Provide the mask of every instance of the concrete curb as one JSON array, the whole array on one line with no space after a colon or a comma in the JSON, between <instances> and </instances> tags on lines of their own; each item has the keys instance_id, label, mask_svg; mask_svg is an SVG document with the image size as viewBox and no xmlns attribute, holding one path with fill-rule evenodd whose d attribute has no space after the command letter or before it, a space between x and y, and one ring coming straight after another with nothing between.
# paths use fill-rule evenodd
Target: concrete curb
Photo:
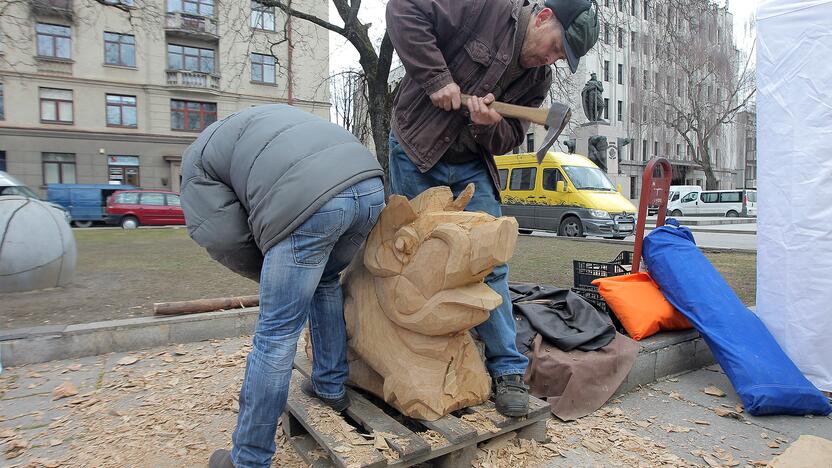
<instances>
[{"instance_id":1,"label":"concrete curb","mask_svg":"<svg viewBox=\"0 0 832 468\"><path fill-rule=\"evenodd\" d=\"M519 234L522 236L529 236L545 238L555 239L573 242L585 242L598 243L613 244L625 246L634 246L634 240L618 240L599 238L578 238L570 237L548 236L534 236L534 234ZM701 251L706 252L742 253L757 253L756 249L731 248L717 247L706 247L698 246Z\"/></svg>"},{"instance_id":2,"label":"concrete curb","mask_svg":"<svg viewBox=\"0 0 832 468\"><path fill-rule=\"evenodd\" d=\"M252 334L259 312L259 307L226 311L167 317L154 316L71 325L35 327L0 331L0 358L4 367L11 367L57 360L77 358L114 352L123 352L165 345L233 337Z\"/></svg>"},{"instance_id":3,"label":"concrete curb","mask_svg":"<svg viewBox=\"0 0 832 468\"><path fill-rule=\"evenodd\" d=\"M249 308L229 311L167 317L146 317L62 326L48 326L0 331L0 355L4 367L14 367L56 360L71 359L116 352L125 352L165 345L234 337L253 334L260 308ZM664 377L700 368L713 363L714 359L707 346L695 330L677 332L664 332L639 342L641 348L633 368L618 390L617 394L627 392L641 385L646 385Z\"/></svg>"}]
</instances>

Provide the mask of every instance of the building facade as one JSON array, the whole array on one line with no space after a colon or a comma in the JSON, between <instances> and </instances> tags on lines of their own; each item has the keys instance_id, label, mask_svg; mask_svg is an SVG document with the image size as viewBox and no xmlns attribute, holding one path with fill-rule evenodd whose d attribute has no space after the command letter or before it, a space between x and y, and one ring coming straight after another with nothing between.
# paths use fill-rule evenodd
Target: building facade
<instances>
[{"instance_id":1,"label":"building facade","mask_svg":"<svg viewBox=\"0 0 832 468\"><path fill-rule=\"evenodd\" d=\"M572 75L562 68L556 70L551 98L569 104L573 110L573 120L559 142L561 150L566 150L563 140L581 135L581 127L587 124L580 100L581 89L594 72L603 85L606 106L603 117L611 132L619 136L607 142L616 149L610 152L609 175L613 182L620 184L624 195L634 199L638 198L643 170L648 160L657 156L668 158L673 166L673 183L706 186L706 175L695 160L694 152L678 132L667 124L656 102L677 97L682 103L692 95L687 89L695 79L701 86L701 99L728 100L728 90L718 82L692 73L688 77L682 68L697 60L706 65L715 57L686 57L680 60L661 58L667 46L658 23L665 24L669 15L687 34L696 35L716 46L707 48L708 53L725 57L738 56L733 33L733 19L730 12L709 2L704 10L696 14L676 11L685 1L651 0L598 0L601 20L601 32L597 45L583 58L576 74ZM737 172L741 172L742 158L737 143L737 126L734 121L720 126L710 142L717 187L726 189L738 186ZM546 132L541 126L531 125L526 141L517 150L528 151L538 148Z\"/></svg>"},{"instance_id":2,"label":"building facade","mask_svg":"<svg viewBox=\"0 0 832 468\"><path fill-rule=\"evenodd\" d=\"M179 191L181 153L207 125L245 107L268 103L289 103L328 119L330 105L327 87L323 85L328 74L328 35L306 21L288 20L280 11L249 0L118 0L100 3L94 0L34 0L7 3L0 12L0 168L44 194L48 183L123 183L141 187ZM327 2L300 0L292 6L322 18L328 18ZM293 37L291 50L285 37Z\"/></svg>"}]
</instances>

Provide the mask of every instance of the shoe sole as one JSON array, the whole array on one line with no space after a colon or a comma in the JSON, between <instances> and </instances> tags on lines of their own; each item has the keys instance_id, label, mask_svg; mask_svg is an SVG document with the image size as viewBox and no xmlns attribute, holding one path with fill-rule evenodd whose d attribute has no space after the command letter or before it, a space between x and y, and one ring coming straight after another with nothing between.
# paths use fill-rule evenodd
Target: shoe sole
<instances>
[{"instance_id":1,"label":"shoe sole","mask_svg":"<svg viewBox=\"0 0 832 468\"><path fill-rule=\"evenodd\" d=\"M504 416L511 417L523 417L528 415L529 411L528 405L520 407L511 407L507 408L503 407L497 407L497 412Z\"/></svg>"}]
</instances>

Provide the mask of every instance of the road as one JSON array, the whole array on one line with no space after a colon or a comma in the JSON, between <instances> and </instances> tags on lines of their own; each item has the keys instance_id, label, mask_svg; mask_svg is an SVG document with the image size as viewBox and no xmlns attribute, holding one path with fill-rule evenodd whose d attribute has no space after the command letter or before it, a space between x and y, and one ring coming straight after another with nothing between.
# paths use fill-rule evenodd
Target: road
<instances>
[{"instance_id":1,"label":"road","mask_svg":"<svg viewBox=\"0 0 832 468\"><path fill-rule=\"evenodd\" d=\"M756 224L749 224L747 225L703 226L696 226L692 227L696 243L701 247L706 248L714 248L756 251L757 245ZM632 245L634 241L634 235L622 240L617 240L602 239L606 242L612 242ZM556 233L544 231L534 231L531 235L543 237L555 237ZM593 237L587 237L586 240L602 240L601 238ZM649 230L645 231L649 234Z\"/></svg>"}]
</instances>

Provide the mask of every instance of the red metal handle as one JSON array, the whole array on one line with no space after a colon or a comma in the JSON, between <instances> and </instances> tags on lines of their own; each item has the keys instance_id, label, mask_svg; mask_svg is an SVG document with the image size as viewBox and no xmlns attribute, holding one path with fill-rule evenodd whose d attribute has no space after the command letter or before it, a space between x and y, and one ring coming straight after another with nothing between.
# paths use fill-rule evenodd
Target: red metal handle
<instances>
[{"instance_id":1,"label":"red metal handle","mask_svg":"<svg viewBox=\"0 0 832 468\"><path fill-rule=\"evenodd\" d=\"M640 196L632 265L632 273L639 272L641 258L645 224L649 205L654 203L658 205L656 227L664 226L668 199L672 176L672 166L666 158L658 157L650 160L645 168L643 176Z\"/></svg>"}]
</instances>

